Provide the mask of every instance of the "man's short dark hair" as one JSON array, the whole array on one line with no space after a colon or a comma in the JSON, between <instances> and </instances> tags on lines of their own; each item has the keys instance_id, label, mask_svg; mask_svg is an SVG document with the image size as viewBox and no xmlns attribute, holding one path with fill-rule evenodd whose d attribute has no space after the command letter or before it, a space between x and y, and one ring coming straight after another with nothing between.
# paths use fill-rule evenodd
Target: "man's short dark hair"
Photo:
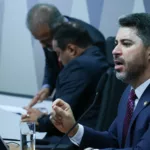
<instances>
[{"instance_id":1,"label":"man's short dark hair","mask_svg":"<svg viewBox=\"0 0 150 150\"><path fill-rule=\"evenodd\" d=\"M91 38L86 30L78 24L76 23L64 23L59 26L55 28L54 35L53 39L57 41L57 46L63 50L65 50L65 49L68 44L72 44L76 45L81 48L86 48L91 45L92 45L92 41Z\"/></svg>"},{"instance_id":2,"label":"man's short dark hair","mask_svg":"<svg viewBox=\"0 0 150 150\"><path fill-rule=\"evenodd\" d=\"M135 14L130 14L126 16L119 19L119 23L121 27L132 27L136 29L137 31L137 35L141 38L143 42L146 47L149 46L150 46L150 14L146 13L133 13Z\"/></svg>"}]
</instances>

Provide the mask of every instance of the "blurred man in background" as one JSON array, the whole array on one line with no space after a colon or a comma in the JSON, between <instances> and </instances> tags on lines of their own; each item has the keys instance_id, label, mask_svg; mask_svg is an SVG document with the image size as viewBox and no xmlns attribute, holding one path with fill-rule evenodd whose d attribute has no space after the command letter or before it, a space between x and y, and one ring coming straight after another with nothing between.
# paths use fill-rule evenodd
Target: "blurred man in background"
<instances>
[{"instance_id":1,"label":"blurred man in background","mask_svg":"<svg viewBox=\"0 0 150 150\"><path fill-rule=\"evenodd\" d=\"M39 101L42 101L50 96L52 92L55 87L57 77L59 73L62 68L61 62L59 62L56 53L53 49L52 47L53 29L64 22L78 23L79 24L88 32L92 41L92 44L98 46L98 50L104 53L105 49L105 41L104 37L101 32L89 24L86 23L82 21L71 17L65 16L63 16L55 6L48 4L37 4L31 8L27 15L27 21L26 19L27 26L32 35L33 35L35 39L39 40L43 48L45 56L45 71L43 84L42 88L35 96L32 100L27 107L29 108L31 107Z\"/></svg>"}]
</instances>

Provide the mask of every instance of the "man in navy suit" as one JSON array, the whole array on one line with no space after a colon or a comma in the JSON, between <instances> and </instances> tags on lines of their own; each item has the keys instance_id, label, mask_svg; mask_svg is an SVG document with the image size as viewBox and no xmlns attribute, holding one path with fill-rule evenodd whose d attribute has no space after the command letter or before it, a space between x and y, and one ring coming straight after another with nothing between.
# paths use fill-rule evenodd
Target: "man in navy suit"
<instances>
[{"instance_id":1,"label":"man in navy suit","mask_svg":"<svg viewBox=\"0 0 150 150\"><path fill-rule=\"evenodd\" d=\"M98 50L97 46L93 46L91 39L87 31L79 25L75 23L63 23L55 29L56 31L52 41L52 45L54 50L57 54L59 60L63 63L64 67L58 76L56 84L56 92L54 100L57 98L65 99L66 102L69 103L74 113L75 118L78 119L82 114L93 102L93 98L95 94L95 90L98 82L101 76L107 69L108 65L102 53ZM22 116L22 121L33 121L37 122L37 130L39 131L48 132L48 137L54 135L60 135L61 132L56 129L53 125L50 120L50 115L46 115L39 111L35 109L30 108L28 111L29 116ZM93 128L95 127L98 115L99 105L97 105L98 101L97 101L90 113L86 115L82 118L81 123Z\"/></svg>"},{"instance_id":2,"label":"man in navy suit","mask_svg":"<svg viewBox=\"0 0 150 150\"><path fill-rule=\"evenodd\" d=\"M31 8L27 15L27 26L32 35L40 42L43 48L45 56L45 71L43 84L42 88L35 96L28 106L29 108L31 107L39 101L42 101L48 97L52 92L55 87L57 77L62 67L59 64L56 53L52 49L52 45L53 29L58 25L64 22L78 23L79 24L88 32L91 38L93 44L99 47L99 50L103 53L104 53L105 47L105 41L104 37L101 32L89 24L86 23L78 19L72 18L67 16L63 16L55 6L48 4L37 4Z\"/></svg>"},{"instance_id":3,"label":"man in navy suit","mask_svg":"<svg viewBox=\"0 0 150 150\"><path fill-rule=\"evenodd\" d=\"M136 14L131 14L119 19L120 27L116 36L116 45L112 53L114 60L116 73L116 77L124 82L128 83L129 85L123 94L118 108L118 114L116 118L110 127L109 130L104 132L96 131L88 127L78 124L69 134L71 141L77 145L82 149L86 148L90 149L121 150L150 150L150 15L146 13L134 13ZM53 112L51 118L51 120L57 129L64 133L72 127L75 122L70 106L62 100L58 99L53 104Z\"/></svg>"}]
</instances>

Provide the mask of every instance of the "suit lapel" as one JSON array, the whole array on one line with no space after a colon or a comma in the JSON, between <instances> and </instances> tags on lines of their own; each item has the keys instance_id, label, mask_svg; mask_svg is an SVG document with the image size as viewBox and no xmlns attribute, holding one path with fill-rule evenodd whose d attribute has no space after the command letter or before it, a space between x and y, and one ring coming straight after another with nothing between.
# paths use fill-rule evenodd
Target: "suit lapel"
<instances>
[{"instance_id":1,"label":"suit lapel","mask_svg":"<svg viewBox=\"0 0 150 150\"><path fill-rule=\"evenodd\" d=\"M127 137L126 141L126 145L130 145L130 134L128 133L132 133L130 131L134 122L141 111L150 104L150 96L149 98L150 90L150 85L149 85L144 92L141 97L134 112L130 123Z\"/></svg>"}]
</instances>

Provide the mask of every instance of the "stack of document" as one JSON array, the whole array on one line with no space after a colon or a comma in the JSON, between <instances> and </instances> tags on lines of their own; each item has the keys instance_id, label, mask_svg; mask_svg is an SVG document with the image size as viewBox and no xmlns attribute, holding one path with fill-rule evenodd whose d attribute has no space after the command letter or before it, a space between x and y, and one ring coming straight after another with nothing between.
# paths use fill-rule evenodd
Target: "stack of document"
<instances>
[{"instance_id":1,"label":"stack of document","mask_svg":"<svg viewBox=\"0 0 150 150\"><path fill-rule=\"evenodd\" d=\"M0 105L0 109L10 112L21 115L23 115L27 114L27 110L21 107L6 105ZM40 107L42 106L38 107L33 107L39 110L44 113L49 113L49 111L44 107Z\"/></svg>"},{"instance_id":2,"label":"stack of document","mask_svg":"<svg viewBox=\"0 0 150 150\"><path fill-rule=\"evenodd\" d=\"M10 112L22 115L27 113L27 112L24 108L20 107L13 106L7 105L0 105L0 109Z\"/></svg>"}]
</instances>

